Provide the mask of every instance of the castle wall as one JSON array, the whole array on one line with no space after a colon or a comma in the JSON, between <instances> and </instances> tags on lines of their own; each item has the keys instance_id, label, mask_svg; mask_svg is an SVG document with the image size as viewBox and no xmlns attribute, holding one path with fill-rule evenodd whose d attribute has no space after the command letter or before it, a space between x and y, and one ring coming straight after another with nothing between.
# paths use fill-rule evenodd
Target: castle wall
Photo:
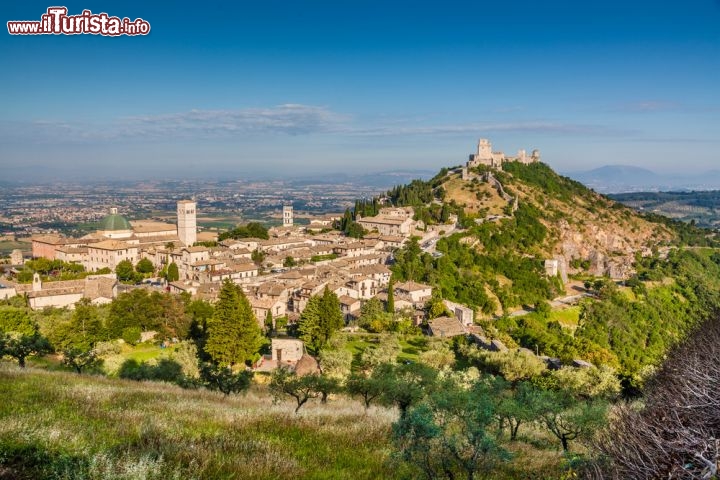
<instances>
[{"instance_id":1,"label":"castle wall","mask_svg":"<svg viewBox=\"0 0 720 480\"><path fill-rule=\"evenodd\" d=\"M502 152L492 152L491 147L491 143L486 139L480 139L478 143L477 154L470 154L466 167L470 168L482 165L497 168L501 168L503 163L509 161L517 161L526 164L540 161L539 150L533 150L532 155L528 156L525 149L519 149L517 157L508 157Z\"/></svg>"}]
</instances>

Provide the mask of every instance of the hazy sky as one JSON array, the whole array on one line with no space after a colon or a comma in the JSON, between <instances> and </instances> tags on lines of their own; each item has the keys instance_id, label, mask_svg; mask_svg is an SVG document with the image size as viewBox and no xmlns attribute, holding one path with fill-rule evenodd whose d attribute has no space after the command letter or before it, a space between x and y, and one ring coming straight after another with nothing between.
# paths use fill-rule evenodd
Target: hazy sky
<instances>
[{"instance_id":1,"label":"hazy sky","mask_svg":"<svg viewBox=\"0 0 720 480\"><path fill-rule=\"evenodd\" d=\"M435 169L464 162L480 137L490 138L496 150L540 149L544 160L560 171L583 170L606 164L631 164L664 172L720 168L720 0L660 1L467 1L284 0L175 2L125 1L40 2L25 0L2 2L3 32L0 36L0 179L228 176L373 171L407 168ZM12 36L3 25L9 20L39 20L48 7L59 3L76 15L84 9L132 19L141 17L152 25L149 36L40 35Z\"/></svg>"}]
</instances>

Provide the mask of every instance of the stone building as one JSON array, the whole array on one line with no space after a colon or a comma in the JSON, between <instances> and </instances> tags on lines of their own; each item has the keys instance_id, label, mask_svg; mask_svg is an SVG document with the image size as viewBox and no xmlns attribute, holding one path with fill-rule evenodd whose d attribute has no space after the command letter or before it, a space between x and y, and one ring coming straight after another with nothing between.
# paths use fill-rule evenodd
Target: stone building
<instances>
[{"instance_id":1,"label":"stone building","mask_svg":"<svg viewBox=\"0 0 720 480\"><path fill-rule=\"evenodd\" d=\"M466 326L470 326L474 324L474 311L469 307L447 300L442 301L448 309L453 313L455 317L462 325Z\"/></svg>"},{"instance_id":2,"label":"stone building","mask_svg":"<svg viewBox=\"0 0 720 480\"><path fill-rule=\"evenodd\" d=\"M449 338L466 334L467 332L464 326L457 318L444 316L428 320L428 332L431 336L443 338Z\"/></svg>"},{"instance_id":3,"label":"stone building","mask_svg":"<svg viewBox=\"0 0 720 480\"><path fill-rule=\"evenodd\" d=\"M58 235L45 235L32 238L32 254L34 258L44 257L52 260L57 259L74 263L82 263L90 272L105 268L114 270L120 261L129 260L134 264L143 257L151 259L158 266L167 262L170 251L163 257L157 248L169 244L192 247L197 238L196 213L196 202L189 200L182 200L177 203L177 226L160 222L147 220L131 222L119 213L116 207L111 208L109 214L99 222L96 231L81 238L69 238ZM164 261L157 261L161 256Z\"/></svg>"},{"instance_id":4,"label":"stone building","mask_svg":"<svg viewBox=\"0 0 720 480\"><path fill-rule=\"evenodd\" d=\"M304 351L304 345L301 340L289 338L273 338L271 341L271 349L272 359L276 364L277 366L286 365L294 365L303 357Z\"/></svg>"},{"instance_id":5,"label":"stone building","mask_svg":"<svg viewBox=\"0 0 720 480\"><path fill-rule=\"evenodd\" d=\"M517 156L507 156L502 152L493 152L491 142L487 139L479 139L476 153L470 155L466 167L471 168L483 165L493 168L501 169L504 162L516 161L527 164L540 161L540 154L538 149L533 150L531 155L527 155L526 150L522 149L519 150Z\"/></svg>"},{"instance_id":6,"label":"stone building","mask_svg":"<svg viewBox=\"0 0 720 480\"><path fill-rule=\"evenodd\" d=\"M196 201L188 200L177 201L177 231L180 241L184 245L189 247L193 246L197 239L196 209L197 207Z\"/></svg>"},{"instance_id":7,"label":"stone building","mask_svg":"<svg viewBox=\"0 0 720 480\"><path fill-rule=\"evenodd\" d=\"M32 236L32 258L46 258L52 260L56 260L56 252L59 248L69 246L78 246L83 242L78 239L71 239L58 234L50 234L48 235Z\"/></svg>"},{"instance_id":8,"label":"stone building","mask_svg":"<svg viewBox=\"0 0 720 480\"><path fill-rule=\"evenodd\" d=\"M365 229L369 231L377 231L380 235L389 236L399 236L406 237L411 234L414 223L412 218L405 218L398 216L385 215L382 214L370 217L362 217L358 214L356 221Z\"/></svg>"},{"instance_id":9,"label":"stone building","mask_svg":"<svg viewBox=\"0 0 720 480\"><path fill-rule=\"evenodd\" d=\"M133 245L127 242L115 240L107 240L91 244L87 246L88 251L84 264L87 271L96 271L105 268L109 268L113 272L118 264L126 259L135 265L139 259L137 245Z\"/></svg>"},{"instance_id":10,"label":"stone building","mask_svg":"<svg viewBox=\"0 0 720 480\"><path fill-rule=\"evenodd\" d=\"M118 209L114 207L110 209L110 214L103 219L99 224L97 230L97 234L102 237L109 239L127 239L133 236L133 229L129 221L123 216L118 214Z\"/></svg>"},{"instance_id":11,"label":"stone building","mask_svg":"<svg viewBox=\"0 0 720 480\"><path fill-rule=\"evenodd\" d=\"M75 303L86 297L92 304L103 304L111 302L117 295L117 280L115 274L98 275L90 276L80 280L43 282L38 274L34 274L33 284L15 284L11 287L17 295L26 295L30 307L35 310L50 307L60 308L65 307L74 308Z\"/></svg>"},{"instance_id":12,"label":"stone building","mask_svg":"<svg viewBox=\"0 0 720 480\"><path fill-rule=\"evenodd\" d=\"M292 227L293 225L293 206L291 205L286 205L284 206L283 207L283 227Z\"/></svg>"},{"instance_id":13,"label":"stone building","mask_svg":"<svg viewBox=\"0 0 720 480\"><path fill-rule=\"evenodd\" d=\"M413 303L420 304L430 299L432 295L432 287L429 285L422 284L412 281L397 283L394 287L394 291L395 295L406 295Z\"/></svg>"}]
</instances>

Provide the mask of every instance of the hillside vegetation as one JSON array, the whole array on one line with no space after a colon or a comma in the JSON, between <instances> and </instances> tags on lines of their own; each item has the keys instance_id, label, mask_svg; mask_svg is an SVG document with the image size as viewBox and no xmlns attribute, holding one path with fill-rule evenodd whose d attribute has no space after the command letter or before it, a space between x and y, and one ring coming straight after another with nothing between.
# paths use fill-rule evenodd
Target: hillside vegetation
<instances>
[{"instance_id":1,"label":"hillside vegetation","mask_svg":"<svg viewBox=\"0 0 720 480\"><path fill-rule=\"evenodd\" d=\"M481 219L477 215L458 213L464 230L437 241L438 259L424 252L413 241L396 253L393 271L397 278L426 282L438 288L439 296L470 305L487 316L480 322L489 336L500 339L510 347L519 346L568 362L575 358L618 369L632 383L644 368L660 361L668 348L681 339L701 318L717 309L720 271L718 256L702 251L683 250L684 246L718 244L710 233L692 226L654 217L646 218L574 181L556 174L544 164L507 163L502 171L493 172L508 194L519 199L515 211L507 201L504 219ZM569 274L585 282L586 291L595 298L582 301L577 325L559 323L544 307L545 302L565 293L560 278L546 276L543 264L545 258L555 258L566 264ZM428 183L416 182L400 190L406 198L428 198L430 191L446 205L465 207L454 193L460 183L470 190L480 185L487 170L475 169L467 180L462 180L459 173L442 172ZM521 306L533 306L537 311L526 316L493 318L499 305L505 313ZM610 273L623 278L627 286L620 288L604 276ZM391 199L401 203L401 196L391 195Z\"/></svg>"},{"instance_id":2,"label":"hillside vegetation","mask_svg":"<svg viewBox=\"0 0 720 480\"><path fill-rule=\"evenodd\" d=\"M559 175L543 163L523 164L515 162L510 162L503 165L503 170L494 173L510 195L517 197L520 205L526 204L537 212L537 218L548 230L548 235L538 246L538 252L548 257L562 257L572 269L573 260L590 262L588 269L597 274L611 273L611 268L630 265L636 252L649 252L652 248L675 241L678 235L665 225L648 221L629 209L587 188L578 182Z\"/></svg>"},{"instance_id":3,"label":"hillside vegetation","mask_svg":"<svg viewBox=\"0 0 720 480\"><path fill-rule=\"evenodd\" d=\"M417 221L445 224L456 215L460 228L420 245L416 237L395 252L387 305L391 305L395 281L416 280L436 287L424 307L428 320L451 314L442 299L454 300L476 308L477 337L427 338L411 320L412 310L395 311L376 298L363 302L357 324L361 332L339 332L344 325L338 297L328 289L311 298L296 324L266 322L262 331L240 286L225 281L216 303L138 289L122 294L104 307L80 301L75 309L31 311L22 296L0 302L0 356L11 361L0 363L0 479L269 478L429 478L466 479L575 478L590 471L601 478L624 469L623 451L607 441L616 429L637 445L651 437L624 430L637 411L652 429L659 425L644 398L664 399L663 385L677 385L675 366L662 363L668 355L693 363L705 331L720 308L720 256L712 233L665 219L644 218L541 165L510 164L492 176L477 168L466 180L446 169L428 182L417 181L392 189L385 198L360 201L337 225L351 235L364 235L355 215L375 215L383 202L414 206ZM659 472L701 472L713 474L720 452L708 450L720 433L716 425L693 413L690 423L677 422L684 445L668 444L652 454L653 470L637 478L668 478ZM251 369L281 327L284 334L299 337L318 361L304 355L295 370L275 369L269 376ZM564 311L547 301L567 292L560 276L548 276L542 262L551 256L568 265L579 304ZM698 395L717 386L717 378L700 371ZM154 347L141 341L146 330L158 331ZM504 202L501 215L492 215L489 204L467 202ZM501 340L508 348L487 348L487 339ZM611 280L607 273L620 275L624 281Z\"/></svg>"},{"instance_id":4,"label":"hillside vegetation","mask_svg":"<svg viewBox=\"0 0 720 480\"><path fill-rule=\"evenodd\" d=\"M252 479L307 478L319 479L402 478L403 468L389 465L388 438L394 411L374 407L367 415L359 402L347 400L335 401L323 406L308 405L300 416L285 401L275 405L264 387L258 387L242 396L225 398L221 395L204 390L190 391L162 383L128 381L33 369L21 370L11 364L0 362L0 462L0 478L23 479L193 479Z\"/></svg>"},{"instance_id":5,"label":"hillside vegetation","mask_svg":"<svg viewBox=\"0 0 720 480\"><path fill-rule=\"evenodd\" d=\"M244 395L227 397L204 390L185 390L169 384L131 381L26 368L0 362L0 455L0 478L18 480L51 479L271 479L284 478L313 479L416 479L422 474L412 461L406 463L393 445L392 424L398 421L397 409L373 406L366 410L360 401L337 395L326 403L309 402L298 415L289 401L274 402L265 385L255 385ZM554 436L539 425L528 423L520 431L517 442L504 443L505 454L490 464L493 470L477 473L476 478L512 479L519 478L559 478L569 466ZM494 444L503 436L500 431L495 441L495 416L488 416L486 440ZM416 422L423 405L407 414L407 422ZM428 452L436 462L433 446Z\"/></svg>"}]
</instances>

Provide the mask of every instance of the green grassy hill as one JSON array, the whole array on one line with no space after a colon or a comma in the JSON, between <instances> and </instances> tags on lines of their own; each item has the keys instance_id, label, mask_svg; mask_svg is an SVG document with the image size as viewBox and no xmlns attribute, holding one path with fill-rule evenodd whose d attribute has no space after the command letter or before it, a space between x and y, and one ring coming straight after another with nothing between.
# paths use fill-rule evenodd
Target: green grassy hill
<instances>
[{"instance_id":1,"label":"green grassy hill","mask_svg":"<svg viewBox=\"0 0 720 480\"><path fill-rule=\"evenodd\" d=\"M0 362L0 462L0 479L113 479L191 479L275 479L279 478L326 479L401 478L403 471L389 462L389 429L396 416L393 410L372 407L367 415L359 402L341 398L324 405L309 404L296 416L290 403L274 404L262 385L256 386L245 395L227 397L204 390L191 391L161 383L137 382L35 369L22 370L12 364Z\"/></svg>"},{"instance_id":2,"label":"green grassy hill","mask_svg":"<svg viewBox=\"0 0 720 480\"><path fill-rule=\"evenodd\" d=\"M0 465L0 479L24 480L47 479L285 479L413 479L418 474L393 456L390 431L392 423L397 420L397 410L373 406L366 412L360 402L340 395L326 403L310 402L296 415L293 402L274 403L264 384L256 384L244 395L226 397L206 390L188 390L162 383L129 381L33 368L21 369L7 361L0 363ZM543 428L527 425L518 441L508 445L513 460L492 472L492 479L533 478L560 478L567 461L555 440Z\"/></svg>"}]
</instances>

